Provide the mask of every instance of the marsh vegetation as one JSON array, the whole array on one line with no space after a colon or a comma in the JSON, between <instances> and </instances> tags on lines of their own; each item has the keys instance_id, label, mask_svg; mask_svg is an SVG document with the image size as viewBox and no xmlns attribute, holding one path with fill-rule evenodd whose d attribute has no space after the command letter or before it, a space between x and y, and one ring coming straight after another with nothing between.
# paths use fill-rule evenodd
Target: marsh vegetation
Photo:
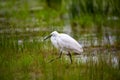
<instances>
[{"instance_id":1,"label":"marsh vegetation","mask_svg":"<svg viewBox=\"0 0 120 80\"><path fill-rule=\"evenodd\" d=\"M120 9L119 0L5 0L1 0L0 3L0 80L120 80ZM83 46L84 50L83 54L78 56L73 56L73 60L74 60L73 64L70 64L69 58L65 55L60 59L51 63L46 63L51 59L58 56L58 51L54 48L49 40L44 42L43 39L46 35L50 34L53 30L66 33L73 37Z\"/></svg>"}]
</instances>

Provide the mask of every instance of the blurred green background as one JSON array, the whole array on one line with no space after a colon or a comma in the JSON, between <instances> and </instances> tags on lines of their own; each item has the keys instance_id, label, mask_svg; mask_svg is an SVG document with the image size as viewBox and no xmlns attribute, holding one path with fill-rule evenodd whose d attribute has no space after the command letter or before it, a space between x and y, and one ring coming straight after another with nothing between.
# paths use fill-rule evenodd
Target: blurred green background
<instances>
[{"instance_id":1,"label":"blurred green background","mask_svg":"<svg viewBox=\"0 0 120 80\"><path fill-rule=\"evenodd\" d=\"M120 0L0 0L0 80L120 80ZM43 38L49 34L54 30L68 34L76 39L83 46L85 55L77 57L73 56L74 62L73 64L70 64L69 61L65 55L59 60L49 64L47 62L52 58L58 56L58 51L51 44L50 40L43 42Z\"/></svg>"}]
</instances>

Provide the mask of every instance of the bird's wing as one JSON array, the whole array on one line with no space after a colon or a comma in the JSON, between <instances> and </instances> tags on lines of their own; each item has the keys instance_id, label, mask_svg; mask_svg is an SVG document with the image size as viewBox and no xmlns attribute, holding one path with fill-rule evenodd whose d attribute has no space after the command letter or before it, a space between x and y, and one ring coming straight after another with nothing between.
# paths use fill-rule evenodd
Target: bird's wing
<instances>
[{"instance_id":1,"label":"bird's wing","mask_svg":"<svg viewBox=\"0 0 120 80\"><path fill-rule=\"evenodd\" d=\"M58 41L60 46L64 49L76 52L82 52L82 46L74 39L68 35L66 34L60 34L60 36L58 37L60 37L59 41Z\"/></svg>"}]
</instances>

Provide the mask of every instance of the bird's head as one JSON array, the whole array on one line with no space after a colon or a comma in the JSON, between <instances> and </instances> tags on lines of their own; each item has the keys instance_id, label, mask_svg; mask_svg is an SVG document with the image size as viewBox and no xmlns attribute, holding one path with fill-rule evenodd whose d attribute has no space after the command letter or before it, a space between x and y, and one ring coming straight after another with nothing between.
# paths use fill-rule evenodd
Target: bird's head
<instances>
[{"instance_id":1,"label":"bird's head","mask_svg":"<svg viewBox=\"0 0 120 80\"><path fill-rule=\"evenodd\" d=\"M51 37L52 36L57 36L58 34L58 32L57 31L53 31L50 35L47 36L43 39L45 40Z\"/></svg>"},{"instance_id":2,"label":"bird's head","mask_svg":"<svg viewBox=\"0 0 120 80\"><path fill-rule=\"evenodd\" d=\"M56 31L54 31L50 34L53 36L57 36L58 34L58 32Z\"/></svg>"}]
</instances>

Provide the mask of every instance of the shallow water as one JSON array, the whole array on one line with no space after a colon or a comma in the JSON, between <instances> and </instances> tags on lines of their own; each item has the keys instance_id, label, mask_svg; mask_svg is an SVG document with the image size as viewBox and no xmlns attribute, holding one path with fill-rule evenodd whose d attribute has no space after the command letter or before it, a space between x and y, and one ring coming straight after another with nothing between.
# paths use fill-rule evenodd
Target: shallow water
<instances>
[{"instance_id":1,"label":"shallow water","mask_svg":"<svg viewBox=\"0 0 120 80\"><path fill-rule=\"evenodd\" d=\"M75 56L74 57L75 62L79 63L77 64L82 63L87 63L87 62L92 60L95 63L99 63L100 54L99 56L100 53L104 54L106 55L102 56L107 63L111 62L114 67L117 66L118 66L119 62L118 60L119 60L117 56L113 54L117 53L116 52L116 50L112 50L108 52L105 48L104 50L104 46L102 52L100 48L105 45L111 45L111 46L115 44L116 40L116 35L110 35L113 34L109 32L108 36L104 35L103 36L99 39L97 36L98 35L94 33L88 34L84 34L80 35L80 39L79 37L78 42L84 47L82 48L86 47L97 46L102 46L95 49L89 49L89 48L85 50L83 54L86 53L84 54L89 54L89 56L85 55L81 55ZM30 34L38 32L44 32L42 33L46 32L46 29L42 28L42 29L38 27L32 28L26 27L28 28L17 28L1 29L0 32L1 36L3 34L7 34L7 37L8 35L10 39L11 34L8 33L17 33L15 32L20 33L14 37L19 36L22 34L23 38L22 39L21 37L17 39L17 43L19 47L20 45L20 48L24 46L24 44L26 41L31 44L32 43L34 43L34 41L38 43L38 44L42 42L43 42L43 38L47 35L39 36L40 35L33 36ZM71 30L72 29L68 29L68 31L65 30L68 28L69 28L71 27L67 27L70 25L66 26L65 27L63 31L68 34L70 35L72 33ZM24 37L28 36L30 37L28 38L26 39L28 40L24 39ZM69 58L67 57L64 58L67 60L69 60ZM100 43L99 41L101 39ZM113 49L112 47L111 49ZM27 32L27 35L26 34ZM13 41L14 43L14 40Z\"/></svg>"},{"instance_id":2,"label":"shallow water","mask_svg":"<svg viewBox=\"0 0 120 80\"><path fill-rule=\"evenodd\" d=\"M114 54L118 53L116 54L120 53L120 51L118 49L114 49L114 48L110 46L115 46L117 39L118 36L116 36L116 30L106 27L103 27L102 32L100 34L95 31L91 29L91 32L90 32L85 29L81 29L80 31L76 32L72 31L71 25L67 24L63 27L63 30L59 29L61 30L58 31L63 32L75 38L83 47L85 49L83 53L81 54L83 55L73 56L74 61L78 63L79 65L79 63L83 63L83 64L88 62L91 61L94 63L99 63L100 58L104 59L105 62L109 64L111 63L113 67L119 66L119 57L116 55ZM24 49L24 43L28 42L27 43L29 44L34 43L40 44L38 43L43 43L43 38L52 32L52 30L48 30L47 28L41 27L43 28L39 27L34 27L18 28L7 28L1 27L0 31L0 35L4 35L5 37L12 38L10 37L15 38L11 41L14 43L16 43L16 39L17 41L18 49ZM69 61L69 58L65 56L64 56L67 61ZM109 46L109 49L108 49L105 47L106 45ZM79 33L81 32L86 32L84 33ZM76 35L77 37L77 38L75 37ZM95 46L94 47L94 48L91 47ZM107 29L107 33L106 31ZM102 57L101 55L102 53Z\"/></svg>"},{"instance_id":3,"label":"shallow water","mask_svg":"<svg viewBox=\"0 0 120 80\"><path fill-rule=\"evenodd\" d=\"M111 16L104 14L100 13L99 15L99 10L95 15L87 13L88 14L80 14L82 13L79 8L75 8L76 4L75 5L71 5L74 0L72 1L62 1L62 7L63 8L58 11L54 9L54 2L51 6L51 7L46 5L46 1L35 0L25 1L26 0L11 1L7 0L9 1L1 1L0 4L1 8L0 13L0 73L0 79L7 80L43 80L99 80L120 80L120 76L119 72L120 68L120 46L119 48L120 42L120 26L119 21L120 23L120 19L119 17L114 15L114 13L111 15L111 10L110 13ZM83 46L84 52L79 55L72 55L73 63L72 65L70 62L69 56L63 54L61 59L60 59L55 62L49 64L47 63L51 58L59 56L58 55L59 51L56 50L51 43L50 40L43 41L43 38L49 34L54 30L66 33L74 38ZM80 15L75 17L75 20L72 15L73 11L76 15L79 15L75 13L79 13ZM111 4L109 7L114 10L115 7L111 7ZM74 11L74 9L78 9L79 11L78 12ZM84 8L87 8L87 5L84 5ZM87 3L82 0L83 3ZM105 8L107 6L103 6L105 10ZM100 8L99 4L95 4L99 6ZM92 9L92 7L89 8Z\"/></svg>"},{"instance_id":4,"label":"shallow water","mask_svg":"<svg viewBox=\"0 0 120 80\"><path fill-rule=\"evenodd\" d=\"M116 67L115 68L119 66L119 60L118 56L112 55L113 54L103 55L105 56L101 55L103 56L99 55L88 55L90 56L86 55L84 55L80 54L82 55L77 55L73 56L73 59L75 63L79 64L83 63L81 64L86 64L90 62L92 62L94 64L99 64L101 61L101 59L110 66ZM64 55L64 59L68 62L70 62L70 58L68 56Z\"/></svg>"},{"instance_id":5,"label":"shallow water","mask_svg":"<svg viewBox=\"0 0 120 80\"><path fill-rule=\"evenodd\" d=\"M110 35L113 33L109 33L109 35L107 36L105 35L101 36L101 41L97 36L97 34L93 33L89 34L80 34L80 37L78 34L79 38L78 41L83 47L86 46L86 47L91 46L96 46L101 45L99 46L110 45L114 45L116 41L116 35ZM13 34L18 33L20 33L16 36L21 36L25 37L26 36L30 36L31 37L29 41L28 39L28 43L30 41L31 43L33 39L36 39L39 43L39 41L43 41L41 40L47 35L41 36L38 35L34 36L30 35L32 34L41 32L42 33L43 32L44 34L47 30L43 28L42 29L38 27L34 28L16 28L2 29L0 31L1 36L2 34L6 34L8 36L12 36L11 33L15 33ZM20 39L18 40L18 44L23 44L21 43L25 41L21 39ZM62 30L66 33L70 35L71 31L70 32L68 28L68 33L67 31L65 32L64 30ZM51 32L53 31L49 31L49 33Z\"/></svg>"}]
</instances>

